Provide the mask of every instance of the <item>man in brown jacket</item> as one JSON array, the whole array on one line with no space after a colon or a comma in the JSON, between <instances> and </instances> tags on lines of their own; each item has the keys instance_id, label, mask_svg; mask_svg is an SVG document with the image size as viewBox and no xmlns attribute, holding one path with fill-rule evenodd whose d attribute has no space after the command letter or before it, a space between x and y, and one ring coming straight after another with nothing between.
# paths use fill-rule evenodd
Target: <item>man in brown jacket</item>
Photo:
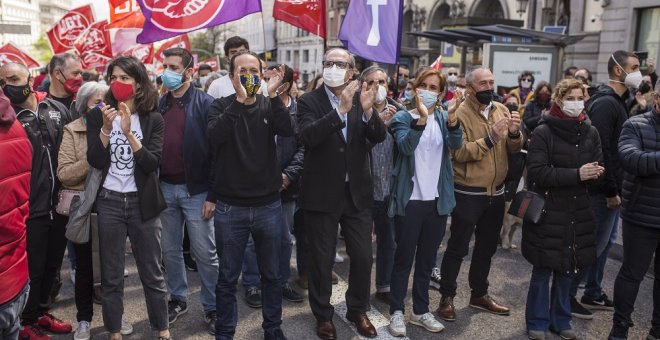
<instances>
[{"instance_id":1,"label":"man in brown jacket","mask_svg":"<svg viewBox=\"0 0 660 340\"><path fill-rule=\"evenodd\" d=\"M509 309L496 303L488 294L488 277L492 256L496 250L504 214L504 181L507 171L507 154L521 151L523 139L519 130L520 118L517 112L510 113L506 107L500 103L493 101L494 78L489 68L478 66L467 73L466 101L457 109L457 115L463 130L464 142L462 148L452 151L455 186L456 205L451 218L451 235L442 262L440 288L442 298L437 312L441 318L447 321L454 321L456 317L453 298L456 294L457 285L456 281L463 258L468 254L470 238L475 234L475 244L469 274L469 284L472 290L469 306L500 315L509 315Z\"/></svg>"}]
</instances>

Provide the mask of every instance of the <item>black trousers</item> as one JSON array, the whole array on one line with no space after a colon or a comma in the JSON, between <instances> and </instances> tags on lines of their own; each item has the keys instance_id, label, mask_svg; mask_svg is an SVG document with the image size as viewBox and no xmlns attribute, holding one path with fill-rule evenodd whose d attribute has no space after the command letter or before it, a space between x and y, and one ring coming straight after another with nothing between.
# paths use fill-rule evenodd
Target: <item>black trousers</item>
<instances>
[{"instance_id":1,"label":"black trousers","mask_svg":"<svg viewBox=\"0 0 660 340\"><path fill-rule=\"evenodd\" d=\"M76 267L74 291L75 293L75 302L77 310L77 322L86 321L91 322L93 315L93 296L94 280L92 254L92 243L91 240L89 242L81 244L73 244L73 248L76 256Z\"/></svg>"},{"instance_id":2,"label":"black trousers","mask_svg":"<svg viewBox=\"0 0 660 340\"><path fill-rule=\"evenodd\" d=\"M441 266L441 274L440 293L446 297L455 297L457 288L457 279L463 259L469 253L469 242L474 233L475 241L469 273L469 283L473 297L480 297L488 294L488 277L490 269L492 256L496 252L504 215L504 196L466 195L468 194L455 193L456 201L456 206L453 210L450 229L451 233Z\"/></svg>"},{"instance_id":3,"label":"black trousers","mask_svg":"<svg viewBox=\"0 0 660 340\"><path fill-rule=\"evenodd\" d=\"M22 314L23 324L30 324L36 322L41 315L40 306L46 306L56 274L60 269L62 263L67 241L65 237L65 229L68 217L53 213L52 221L49 215L30 219L26 222L26 238L27 246L28 266L30 281L30 290L28 300Z\"/></svg>"},{"instance_id":4,"label":"black trousers","mask_svg":"<svg viewBox=\"0 0 660 340\"><path fill-rule=\"evenodd\" d=\"M365 314L369 304L371 281L372 255L371 237L372 225L372 212L370 208L358 210L353 203L348 186L347 185L340 206L340 211L331 213L312 211L305 211L305 225L310 249L309 284L309 304L317 321L332 321L334 309L330 302L332 291L332 279L331 275L334 262L338 224L341 224L348 255L350 259L349 286L345 296L348 311Z\"/></svg>"},{"instance_id":5,"label":"black trousers","mask_svg":"<svg viewBox=\"0 0 660 340\"><path fill-rule=\"evenodd\" d=\"M655 275L653 290L653 304L652 327L660 330L660 229L643 227L623 220L623 262L614 284L614 320L632 324L631 316L640 285L648 269L652 259L655 253L654 271Z\"/></svg>"}]
</instances>

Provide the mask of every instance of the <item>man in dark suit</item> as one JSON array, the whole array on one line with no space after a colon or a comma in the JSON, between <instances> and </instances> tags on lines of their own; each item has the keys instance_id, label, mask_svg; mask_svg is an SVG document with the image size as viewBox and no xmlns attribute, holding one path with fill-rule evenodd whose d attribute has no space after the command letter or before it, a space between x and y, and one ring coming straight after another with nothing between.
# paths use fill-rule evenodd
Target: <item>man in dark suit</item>
<instances>
[{"instance_id":1,"label":"man in dark suit","mask_svg":"<svg viewBox=\"0 0 660 340\"><path fill-rule=\"evenodd\" d=\"M310 247L309 300L311 308L317 320L317 335L323 339L336 339L336 331L332 321L334 309L330 302L332 290L331 275L334 258L338 224L341 224L350 261L349 287L346 293L347 319L355 324L360 334L367 337L377 337L376 330L365 314L369 304L372 258L371 236L372 222L371 208L373 203L372 186L368 156L369 145L383 141L386 133L385 125L374 110L378 87L363 83L360 92L356 93L359 82L349 81L355 73L355 60L346 50L339 48L327 50L323 63L324 68L323 75L324 85L300 98L297 112L301 138L305 147L305 158L301 185L300 206L305 212L305 223L310 226L308 237Z\"/></svg>"}]
</instances>

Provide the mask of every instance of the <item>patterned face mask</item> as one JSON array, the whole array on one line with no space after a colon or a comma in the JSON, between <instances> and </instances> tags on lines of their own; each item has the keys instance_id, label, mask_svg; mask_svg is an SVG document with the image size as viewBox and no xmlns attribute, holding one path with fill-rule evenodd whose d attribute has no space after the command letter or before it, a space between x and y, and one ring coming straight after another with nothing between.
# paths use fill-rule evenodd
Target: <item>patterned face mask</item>
<instances>
[{"instance_id":1,"label":"patterned face mask","mask_svg":"<svg viewBox=\"0 0 660 340\"><path fill-rule=\"evenodd\" d=\"M248 97L252 97L256 95L260 88L261 84L261 80L259 75L252 75L246 74L248 75L240 75L240 81L242 86L246 89L246 93Z\"/></svg>"}]
</instances>

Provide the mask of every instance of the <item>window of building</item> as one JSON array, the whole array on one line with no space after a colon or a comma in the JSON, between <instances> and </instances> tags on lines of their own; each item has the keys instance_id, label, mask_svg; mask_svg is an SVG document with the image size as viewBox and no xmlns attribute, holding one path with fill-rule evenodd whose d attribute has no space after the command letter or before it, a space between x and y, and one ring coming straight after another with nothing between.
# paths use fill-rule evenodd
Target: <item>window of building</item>
<instances>
[{"instance_id":1,"label":"window of building","mask_svg":"<svg viewBox=\"0 0 660 340\"><path fill-rule=\"evenodd\" d=\"M307 63L309 62L309 50L305 50L307 49L303 50L303 53L302 62Z\"/></svg>"},{"instance_id":2,"label":"window of building","mask_svg":"<svg viewBox=\"0 0 660 340\"><path fill-rule=\"evenodd\" d=\"M635 49L637 51L644 52L648 52L649 60L656 60L660 51L660 7L656 7L652 8L639 9L639 25L637 31Z\"/></svg>"},{"instance_id":3,"label":"window of building","mask_svg":"<svg viewBox=\"0 0 660 340\"><path fill-rule=\"evenodd\" d=\"M290 62L291 60L291 52L292 51L288 50L286 52L286 62Z\"/></svg>"}]
</instances>

